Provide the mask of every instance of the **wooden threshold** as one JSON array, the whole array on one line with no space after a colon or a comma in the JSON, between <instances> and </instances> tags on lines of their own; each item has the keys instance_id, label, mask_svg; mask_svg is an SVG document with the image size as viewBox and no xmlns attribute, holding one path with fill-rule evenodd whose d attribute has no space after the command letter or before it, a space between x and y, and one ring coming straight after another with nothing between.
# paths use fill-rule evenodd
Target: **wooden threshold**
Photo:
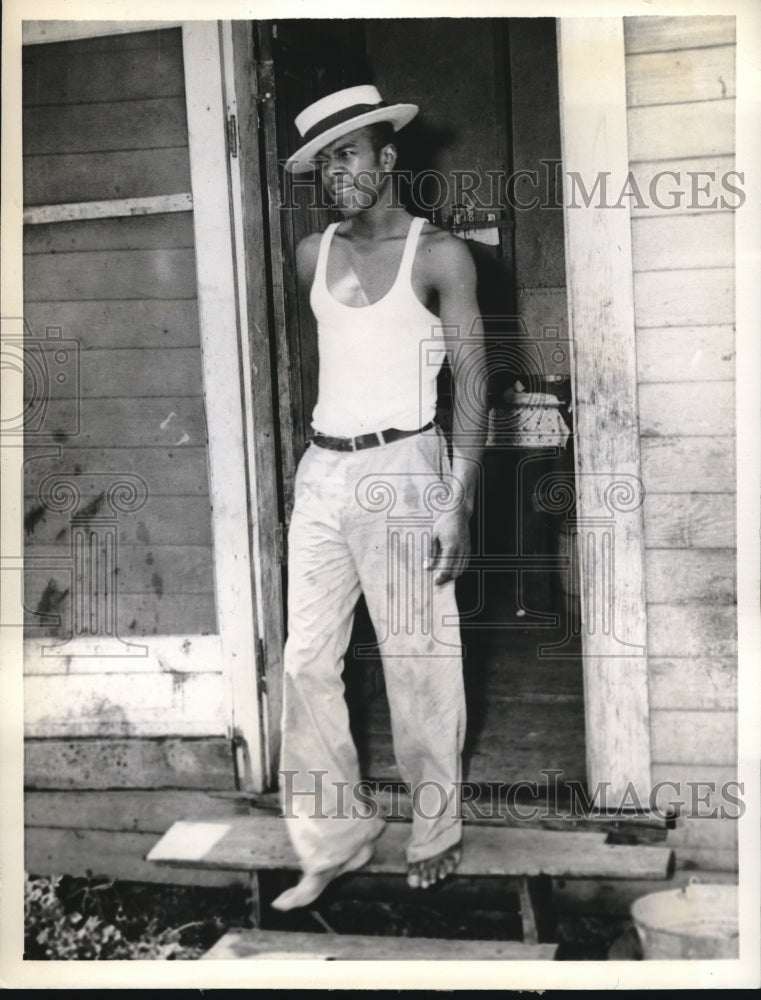
<instances>
[{"instance_id":1,"label":"wooden threshold","mask_svg":"<svg viewBox=\"0 0 761 1000\"><path fill-rule=\"evenodd\" d=\"M608 844L604 834L593 832L581 833L475 825L467 828L463 858L457 872L463 875L486 876L548 876L566 878L627 878L660 879L668 877L673 869L674 854L668 847ZM148 861L169 865L193 866L204 869L255 871L269 869L292 870L300 868L283 820L265 813L212 822L181 821L174 824L147 855ZM409 837L410 825L402 823L388 823L384 833L377 843L375 857L362 871L369 873L401 874L406 871L405 844Z\"/></svg>"},{"instance_id":2,"label":"wooden threshold","mask_svg":"<svg viewBox=\"0 0 761 1000\"><path fill-rule=\"evenodd\" d=\"M203 959L298 959L341 960L550 960L554 958L557 944L529 944L517 941L458 940L403 937L346 935L252 930L227 933L204 955Z\"/></svg>"}]
</instances>

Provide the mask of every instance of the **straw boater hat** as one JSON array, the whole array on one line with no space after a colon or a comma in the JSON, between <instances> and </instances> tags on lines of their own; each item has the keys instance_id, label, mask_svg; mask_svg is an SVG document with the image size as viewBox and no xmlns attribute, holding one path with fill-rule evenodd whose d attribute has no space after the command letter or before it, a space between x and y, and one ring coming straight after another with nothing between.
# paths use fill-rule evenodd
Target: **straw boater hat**
<instances>
[{"instance_id":1,"label":"straw boater hat","mask_svg":"<svg viewBox=\"0 0 761 1000\"><path fill-rule=\"evenodd\" d=\"M286 169L294 173L301 173L314 169L313 158L323 148L336 139L357 129L379 122L390 122L396 132L414 118L418 111L418 105L400 103L391 105L384 103L377 89L369 84L342 90L327 96L310 105L295 118L295 124L304 143L287 161Z\"/></svg>"}]
</instances>

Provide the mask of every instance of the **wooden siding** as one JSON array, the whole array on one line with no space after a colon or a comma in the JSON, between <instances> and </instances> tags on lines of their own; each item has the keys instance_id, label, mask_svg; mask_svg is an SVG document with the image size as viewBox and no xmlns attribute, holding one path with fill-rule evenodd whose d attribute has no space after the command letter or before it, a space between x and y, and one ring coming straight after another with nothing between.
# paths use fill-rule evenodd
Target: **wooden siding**
<instances>
[{"instance_id":1,"label":"wooden siding","mask_svg":"<svg viewBox=\"0 0 761 1000\"><path fill-rule=\"evenodd\" d=\"M189 869L173 871L145 862L145 856L172 823L183 817L221 818L234 812L235 775L232 744L228 739L148 738L98 738L85 739L28 739L25 744L25 868L35 874L103 875L126 880L201 885L225 885L238 880L234 873L220 877Z\"/></svg>"},{"instance_id":2,"label":"wooden siding","mask_svg":"<svg viewBox=\"0 0 761 1000\"><path fill-rule=\"evenodd\" d=\"M46 508L37 491L46 475L75 476L88 514L95 518L106 482L102 473L129 474L143 480L149 496L143 509L119 515L115 586L122 635L199 634L216 630L206 428L197 304L192 211L169 214L42 224L25 227L24 283L26 316L39 355L54 372L61 345L55 333L68 341L75 370L53 386L45 403L44 432L57 443L57 454L27 462L24 488L27 568L25 582L28 634L39 635L39 612L48 606L51 583L59 596L71 588L71 525L67 517ZM180 29L28 47L24 51L24 152L29 174L24 203L40 204L181 192L190 190L188 136ZM66 595L55 604L60 626L48 626L43 634L65 635L70 628L71 600ZM139 162L140 185L134 186L129 164ZM166 502L174 523L171 528L163 507Z\"/></svg>"},{"instance_id":3,"label":"wooden siding","mask_svg":"<svg viewBox=\"0 0 761 1000\"><path fill-rule=\"evenodd\" d=\"M653 780L724 782L734 778L737 755L737 730L734 321L734 199L721 180L734 168L734 19L729 17L625 18L629 152L632 172L644 195L660 171L673 171L678 177L662 178L657 189L666 205L637 205L631 213L643 481L646 491L644 513ZM736 823L729 817L698 818L692 810L669 836L680 867L731 870L737 867ZM668 208L668 188L683 191L678 205Z\"/></svg>"}]
</instances>

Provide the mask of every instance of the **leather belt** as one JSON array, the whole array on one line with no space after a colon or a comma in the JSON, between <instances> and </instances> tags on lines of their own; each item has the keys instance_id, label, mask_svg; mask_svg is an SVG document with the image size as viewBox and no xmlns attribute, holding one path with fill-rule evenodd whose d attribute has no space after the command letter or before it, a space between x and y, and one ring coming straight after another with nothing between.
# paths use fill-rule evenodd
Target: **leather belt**
<instances>
[{"instance_id":1,"label":"leather belt","mask_svg":"<svg viewBox=\"0 0 761 1000\"><path fill-rule=\"evenodd\" d=\"M342 451L357 451L386 444L424 432L435 426L434 420L422 427L414 430L402 430L393 428L349 438L333 437L317 433L311 439L314 444L327 449Z\"/></svg>"}]
</instances>

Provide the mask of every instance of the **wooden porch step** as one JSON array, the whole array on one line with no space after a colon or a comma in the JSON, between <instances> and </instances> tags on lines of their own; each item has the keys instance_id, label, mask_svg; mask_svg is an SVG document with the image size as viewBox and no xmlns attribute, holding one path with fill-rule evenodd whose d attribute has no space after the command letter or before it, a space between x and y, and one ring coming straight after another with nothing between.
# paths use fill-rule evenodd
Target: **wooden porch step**
<instances>
[{"instance_id":1,"label":"wooden porch step","mask_svg":"<svg viewBox=\"0 0 761 1000\"><path fill-rule=\"evenodd\" d=\"M327 934L314 934L301 932L258 930L229 932L204 955L203 959L275 959L370 960L553 960L557 948L557 944L529 944L518 941L495 941Z\"/></svg>"},{"instance_id":2,"label":"wooden porch step","mask_svg":"<svg viewBox=\"0 0 761 1000\"><path fill-rule=\"evenodd\" d=\"M526 828L473 825L466 827L463 856L458 872L466 876L490 876L629 879L661 879L669 877L673 869L673 851L664 846L608 844L603 833L550 831ZM265 812L210 822L181 821L174 824L148 854L147 860L161 864L222 870L257 871L268 869L294 870L299 867L283 820ZM404 848L410 834L410 825L401 823L387 823L387 828L377 842L375 855L362 873L404 874L406 870Z\"/></svg>"}]
</instances>

